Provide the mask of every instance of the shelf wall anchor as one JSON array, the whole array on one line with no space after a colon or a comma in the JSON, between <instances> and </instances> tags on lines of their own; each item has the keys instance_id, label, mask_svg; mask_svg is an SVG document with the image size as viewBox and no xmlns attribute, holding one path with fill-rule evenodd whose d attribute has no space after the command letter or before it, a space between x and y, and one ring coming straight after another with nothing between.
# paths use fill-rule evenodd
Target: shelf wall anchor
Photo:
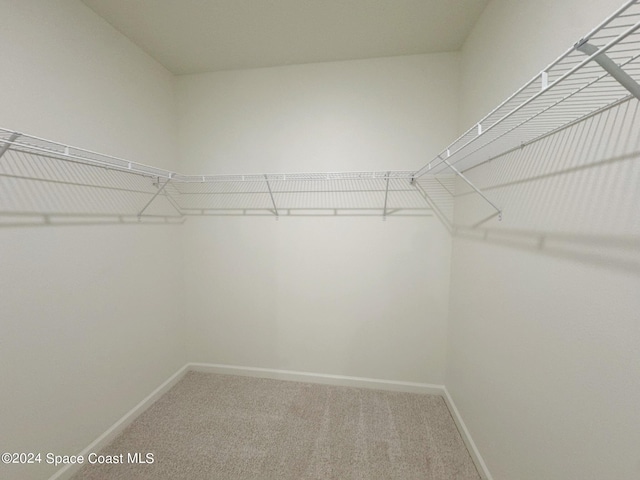
<instances>
[{"instance_id":1,"label":"shelf wall anchor","mask_svg":"<svg viewBox=\"0 0 640 480\"><path fill-rule=\"evenodd\" d=\"M640 85L609 57L604 52L592 58L597 63L626 89L640 101ZM581 52L589 56L596 54L598 52L599 48L585 41L581 41L576 44L576 49Z\"/></svg>"},{"instance_id":2,"label":"shelf wall anchor","mask_svg":"<svg viewBox=\"0 0 640 480\"><path fill-rule=\"evenodd\" d=\"M549 85L548 78L548 72L544 71L542 71L541 74L541 90L545 90L547 89Z\"/></svg>"}]
</instances>

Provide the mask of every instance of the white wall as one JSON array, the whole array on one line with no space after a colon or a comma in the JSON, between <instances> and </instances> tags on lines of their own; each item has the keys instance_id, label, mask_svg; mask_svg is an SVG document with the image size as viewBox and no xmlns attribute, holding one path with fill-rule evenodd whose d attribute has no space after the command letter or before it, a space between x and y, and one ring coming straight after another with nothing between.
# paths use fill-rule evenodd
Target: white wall
<instances>
[{"instance_id":1,"label":"white wall","mask_svg":"<svg viewBox=\"0 0 640 480\"><path fill-rule=\"evenodd\" d=\"M15 227L0 226L0 399L0 451L76 454L186 362L180 301L180 241L178 227L146 225ZM0 45L3 69L0 79L0 126L168 168L174 167L176 147L173 77L77 0L3 0ZM0 478L45 478L57 468L41 465L19 467L0 465Z\"/></svg>"},{"instance_id":2,"label":"white wall","mask_svg":"<svg viewBox=\"0 0 640 480\"><path fill-rule=\"evenodd\" d=\"M638 101L633 102L467 173L504 209L504 221L489 223L475 230L462 229L454 236L448 352L446 383L495 480L640 479L640 375L638 312L640 308L640 191ZM492 0L465 45L462 56L461 131L480 119L488 110L548 64L621 4L620 0L523 2L516 0ZM481 207L481 200L464 195L456 201L456 218L467 218Z\"/></svg>"},{"instance_id":3,"label":"white wall","mask_svg":"<svg viewBox=\"0 0 640 480\"><path fill-rule=\"evenodd\" d=\"M419 218L316 218L229 218L190 219L186 227L185 281L189 329L189 358L195 361L409 381L442 383L443 377L450 253L450 236L435 217ZM178 77L178 87L182 170L186 173L239 173L416 169L456 131L458 59L453 53L227 72Z\"/></svg>"},{"instance_id":4,"label":"white wall","mask_svg":"<svg viewBox=\"0 0 640 480\"><path fill-rule=\"evenodd\" d=\"M1 385L0 450L77 453L187 360L434 383L445 381L496 479L630 479L640 474L638 404L640 400L637 315L640 290L638 248L638 140L631 126L636 110L628 106L611 113L624 132L613 136L610 117L596 119L516 155L468 173L505 207L505 220L474 233L461 228L453 243L436 218L282 218L193 218L182 228L145 225L0 228ZM543 2L491 1L462 52L462 82L458 90L459 55L448 54L334 63L178 77L178 123L174 117L173 77L77 1L4 0L0 47L5 68L0 78L0 125L187 173L231 173L414 169L618 6L618 0ZM3 477L42 478L54 470L46 467L0 468ZM456 204L458 219L479 206L466 195ZM548 176L524 186L501 185L526 174ZM571 175L549 175L560 168L601 163ZM189 351L185 350L182 335L186 323ZM181 166L172 163L179 144ZM452 295L448 303L450 259ZM445 344L449 350L445 380Z\"/></svg>"}]
</instances>

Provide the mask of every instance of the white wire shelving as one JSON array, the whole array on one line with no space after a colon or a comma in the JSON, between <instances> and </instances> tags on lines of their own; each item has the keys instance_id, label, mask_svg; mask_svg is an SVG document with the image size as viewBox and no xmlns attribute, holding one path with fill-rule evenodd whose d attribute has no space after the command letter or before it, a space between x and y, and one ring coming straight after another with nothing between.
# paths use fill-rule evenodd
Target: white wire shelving
<instances>
[{"instance_id":1,"label":"white wire shelving","mask_svg":"<svg viewBox=\"0 0 640 480\"><path fill-rule=\"evenodd\" d=\"M429 214L430 208L421 191L412 184L413 171L389 171L382 172L305 173L207 176L201 179L180 177L178 181L172 181L169 187L172 197L176 198L182 212L187 215L270 214L277 216L312 215L376 215L389 216L424 215Z\"/></svg>"},{"instance_id":2,"label":"white wire shelving","mask_svg":"<svg viewBox=\"0 0 640 480\"><path fill-rule=\"evenodd\" d=\"M50 217L93 216L119 216L123 219L157 217L172 219L188 216L231 215L253 216L268 215L277 217L305 215L324 216L381 215L385 218L389 216L420 216L433 215L433 209L425 192L429 179L412 183L414 171L224 175L185 175L4 129L0 129L0 215L45 215ZM446 180L429 190L444 191Z\"/></svg>"},{"instance_id":3,"label":"white wire shelving","mask_svg":"<svg viewBox=\"0 0 640 480\"><path fill-rule=\"evenodd\" d=\"M436 174L448 170L461 177L482 195L463 175L467 170L529 144L624 102L640 100L640 0L633 0L627 2L569 49L416 172L416 180L427 174ZM500 209L484 197L500 213Z\"/></svg>"},{"instance_id":4,"label":"white wire shelving","mask_svg":"<svg viewBox=\"0 0 640 480\"><path fill-rule=\"evenodd\" d=\"M416 171L263 174L240 175L185 175L5 129L0 129L0 215L89 216L116 215L122 220L158 217L166 221L182 220L189 215L270 215L276 217L302 215L379 215L383 217L409 215L436 215L448 224L452 222L454 176L460 177L501 216L502 210L467 178L465 172L471 168L512 151L622 103L640 100L640 0L631 0L625 4L420 169Z\"/></svg>"}]
</instances>

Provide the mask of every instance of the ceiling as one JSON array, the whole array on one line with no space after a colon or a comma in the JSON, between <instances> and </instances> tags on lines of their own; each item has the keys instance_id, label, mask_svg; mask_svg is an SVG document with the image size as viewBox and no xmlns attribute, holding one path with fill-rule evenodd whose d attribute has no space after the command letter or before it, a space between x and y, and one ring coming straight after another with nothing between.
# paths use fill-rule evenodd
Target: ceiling
<instances>
[{"instance_id":1,"label":"ceiling","mask_svg":"<svg viewBox=\"0 0 640 480\"><path fill-rule=\"evenodd\" d=\"M81 0L89 7L173 73L188 74L222 70L239 69L414 54L454 51L460 48L489 0Z\"/></svg>"}]
</instances>

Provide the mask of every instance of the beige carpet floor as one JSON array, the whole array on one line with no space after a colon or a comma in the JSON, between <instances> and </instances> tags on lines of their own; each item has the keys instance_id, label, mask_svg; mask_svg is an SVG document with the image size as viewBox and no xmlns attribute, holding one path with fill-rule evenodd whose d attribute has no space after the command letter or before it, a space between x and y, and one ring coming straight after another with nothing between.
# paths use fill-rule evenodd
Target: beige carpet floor
<instances>
[{"instance_id":1,"label":"beige carpet floor","mask_svg":"<svg viewBox=\"0 0 640 480\"><path fill-rule=\"evenodd\" d=\"M101 453L111 455L123 454L124 464L92 466L87 465L72 478L76 480L161 480L165 479L222 480L378 479L384 480L480 480L479 476L442 398L437 396L393 392L191 372L138 418ZM127 454L153 452L154 464L127 463Z\"/></svg>"}]
</instances>

